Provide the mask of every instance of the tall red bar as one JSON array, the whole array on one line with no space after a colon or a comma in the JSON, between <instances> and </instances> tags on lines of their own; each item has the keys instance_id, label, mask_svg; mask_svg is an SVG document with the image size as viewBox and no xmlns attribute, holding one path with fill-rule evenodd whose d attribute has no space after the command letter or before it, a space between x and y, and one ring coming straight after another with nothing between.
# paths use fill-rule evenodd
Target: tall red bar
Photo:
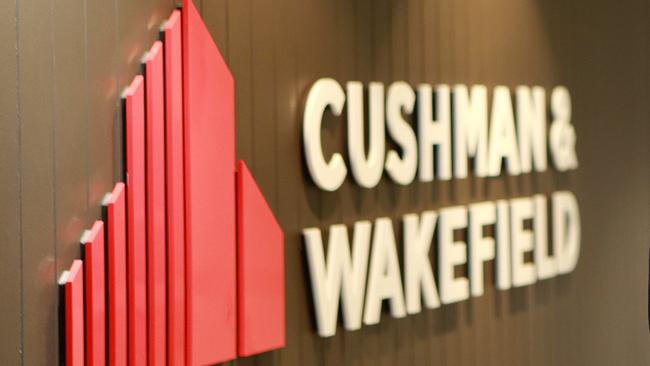
<instances>
[{"instance_id":1,"label":"tall red bar","mask_svg":"<svg viewBox=\"0 0 650 366\"><path fill-rule=\"evenodd\" d=\"M202 365L222 362L236 357L236 318L235 188L234 80L192 1L184 0L182 15L184 128L186 213L187 323L187 365Z\"/></svg>"},{"instance_id":2,"label":"tall red bar","mask_svg":"<svg viewBox=\"0 0 650 366\"><path fill-rule=\"evenodd\" d=\"M243 161L239 161L237 167L237 224L238 318L238 354L244 357L283 347L285 343L285 291L284 268L284 235L280 226L250 172Z\"/></svg>"},{"instance_id":3,"label":"tall red bar","mask_svg":"<svg viewBox=\"0 0 650 366\"><path fill-rule=\"evenodd\" d=\"M165 130L163 64L163 55L162 42L156 41L147 54L145 61L146 128L146 186L147 216L147 273L148 365L164 365L166 360L166 240L165 213Z\"/></svg>"},{"instance_id":4,"label":"tall red bar","mask_svg":"<svg viewBox=\"0 0 650 366\"><path fill-rule=\"evenodd\" d=\"M83 264L81 260L74 260L69 270L64 272L59 283L63 286L65 301L64 307L65 319L65 366L84 366L84 301Z\"/></svg>"},{"instance_id":5,"label":"tall red bar","mask_svg":"<svg viewBox=\"0 0 650 366\"><path fill-rule=\"evenodd\" d=\"M185 364L185 235L184 178L183 145L183 114L182 69L181 11L175 10L165 24L163 29L164 45L166 123L165 127L166 185L167 225L167 291L168 317L167 338L168 342L167 357L168 363L173 366L181 366Z\"/></svg>"},{"instance_id":6,"label":"tall red bar","mask_svg":"<svg viewBox=\"0 0 650 366\"><path fill-rule=\"evenodd\" d=\"M103 222L98 220L93 225L92 229L86 231L82 237L81 242L83 246L84 260L85 309L86 329L86 365L93 366L101 366L105 365L106 326L105 299L105 273L104 250L104 226Z\"/></svg>"},{"instance_id":7,"label":"tall red bar","mask_svg":"<svg viewBox=\"0 0 650 366\"><path fill-rule=\"evenodd\" d=\"M107 355L109 366L121 366L127 364L127 305L126 230L125 186L121 182L116 184L112 192L105 197L103 202L105 209L107 260L108 330Z\"/></svg>"},{"instance_id":8,"label":"tall red bar","mask_svg":"<svg viewBox=\"0 0 650 366\"><path fill-rule=\"evenodd\" d=\"M144 97L144 78L138 74L124 93L125 116L127 189L127 279L128 289L128 350L129 366L144 366L147 362L147 324L146 271L146 213L145 190L145 120Z\"/></svg>"}]
</instances>

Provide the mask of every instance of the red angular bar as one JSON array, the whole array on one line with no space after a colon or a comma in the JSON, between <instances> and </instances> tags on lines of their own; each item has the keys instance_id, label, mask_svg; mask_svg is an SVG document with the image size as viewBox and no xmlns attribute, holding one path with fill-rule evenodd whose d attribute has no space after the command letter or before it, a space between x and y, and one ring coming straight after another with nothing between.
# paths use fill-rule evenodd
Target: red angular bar
<instances>
[{"instance_id":1,"label":"red angular bar","mask_svg":"<svg viewBox=\"0 0 650 366\"><path fill-rule=\"evenodd\" d=\"M185 229L183 141L183 114L182 69L181 16L180 11L175 10L165 24L163 30L164 43L166 124L165 125L166 148L165 152L166 160L166 194L167 216L167 299L168 307L167 312L168 318L167 337L168 341L167 358L169 364L173 366L181 366L185 364Z\"/></svg>"},{"instance_id":2,"label":"red angular bar","mask_svg":"<svg viewBox=\"0 0 650 366\"><path fill-rule=\"evenodd\" d=\"M108 317L108 365L113 366L127 365L127 282L126 277L127 273L126 262L126 221L124 184L120 182L116 184L112 192L105 197L103 203L105 208L107 257Z\"/></svg>"},{"instance_id":3,"label":"red angular bar","mask_svg":"<svg viewBox=\"0 0 650 366\"><path fill-rule=\"evenodd\" d=\"M166 361L166 236L165 209L165 119L164 101L163 58L162 42L156 41L148 53L145 60L146 129L146 171L147 223L147 263L148 351L148 365L164 365Z\"/></svg>"},{"instance_id":4,"label":"red angular bar","mask_svg":"<svg viewBox=\"0 0 650 366\"><path fill-rule=\"evenodd\" d=\"M184 129L186 209L187 327L187 365L202 365L222 362L236 357L236 319L235 186L234 80L194 5L191 0L184 0L182 13Z\"/></svg>"},{"instance_id":5,"label":"red angular bar","mask_svg":"<svg viewBox=\"0 0 650 366\"><path fill-rule=\"evenodd\" d=\"M127 182L127 278L128 296L128 344L129 366L144 366L147 362L147 348L146 257L146 215L145 188L145 121L143 76L137 75L124 93L125 105L126 160Z\"/></svg>"},{"instance_id":6,"label":"red angular bar","mask_svg":"<svg viewBox=\"0 0 650 366\"><path fill-rule=\"evenodd\" d=\"M105 307L105 273L104 250L104 226L103 222L98 220L93 225L92 229L86 231L82 237L81 242L83 246L84 258L85 309L86 327L86 365L97 366L105 365L106 326L105 322L106 318Z\"/></svg>"},{"instance_id":7,"label":"red angular bar","mask_svg":"<svg viewBox=\"0 0 650 366\"><path fill-rule=\"evenodd\" d=\"M285 293L284 270L284 235L282 230L250 172L243 161L237 161L237 244L238 324L238 352L240 356L247 356L283 347L285 343Z\"/></svg>"},{"instance_id":8,"label":"red angular bar","mask_svg":"<svg viewBox=\"0 0 650 366\"><path fill-rule=\"evenodd\" d=\"M65 321L65 366L84 366L84 312L83 265L82 260L74 260L69 270L64 272L61 277L59 282L63 289L65 301L64 305Z\"/></svg>"}]
</instances>

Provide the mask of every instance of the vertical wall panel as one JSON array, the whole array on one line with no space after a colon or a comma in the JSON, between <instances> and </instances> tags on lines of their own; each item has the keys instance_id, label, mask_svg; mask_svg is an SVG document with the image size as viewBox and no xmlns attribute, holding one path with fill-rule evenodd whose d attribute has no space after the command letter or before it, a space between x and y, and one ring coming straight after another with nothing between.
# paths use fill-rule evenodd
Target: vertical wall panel
<instances>
[{"instance_id":1,"label":"vertical wall panel","mask_svg":"<svg viewBox=\"0 0 650 366\"><path fill-rule=\"evenodd\" d=\"M90 226L91 222L88 212L88 190L87 183L88 161L86 152L87 146L87 96L86 81L85 4L70 0L59 1L53 6L52 21L53 62L54 98L54 145L55 202L57 257L57 269L61 270L72 260L79 257L79 238L84 229ZM76 101L76 104L67 104L71 101Z\"/></svg>"},{"instance_id":2,"label":"vertical wall panel","mask_svg":"<svg viewBox=\"0 0 650 366\"><path fill-rule=\"evenodd\" d=\"M78 258L80 253L78 242L83 226L70 238L68 255L62 255L65 261L57 261L58 245L56 233L62 232L63 225L56 227L55 215L57 204L55 197L55 168L56 144L55 135L53 30L52 7L34 2L22 1L18 3L18 40L19 82L18 87L20 130L20 171L21 191L18 196L21 200L20 218L22 223L22 297L23 306L22 323L23 361L25 365L42 365L58 358L57 327L59 323L57 312L57 292L54 284L62 270L69 268L72 258Z\"/></svg>"},{"instance_id":3,"label":"vertical wall panel","mask_svg":"<svg viewBox=\"0 0 650 366\"><path fill-rule=\"evenodd\" d=\"M294 30L293 24L296 20L298 12L291 2L283 1L275 4L273 8L274 37L275 79L273 94L275 95L276 156L277 162L276 184L277 204L275 213L285 233L285 243L292 243L285 246L286 347L278 352L281 359L277 362L268 364L294 366L301 365L300 346L302 325L306 320L299 316L303 300L304 285L291 286L290 279L303 276L302 248L294 243L299 241L300 214L299 209L300 199L296 197L296 192L300 192L301 176L295 166L302 164L301 149L298 144L284 143L288 141L298 141L301 137L300 129L295 123L297 115L301 113L298 103L286 105L286 101L302 99L297 90L296 53L296 39L300 36ZM281 128L286 122L294 128Z\"/></svg>"},{"instance_id":4,"label":"vertical wall panel","mask_svg":"<svg viewBox=\"0 0 650 366\"><path fill-rule=\"evenodd\" d=\"M117 153L114 149L116 137L114 133L117 122L121 121L121 113L119 105L121 91L117 84L118 66L117 41L117 32L118 11L115 0L85 0L86 12L86 20L85 33L87 74L86 81L88 108L86 121L87 135L86 144L88 160L88 209L90 218L99 218L101 213L101 202L105 194L113 189L114 183L123 179L123 174L114 177L114 165L123 166L122 162L114 158Z\"/></svg>"},{"instance_id":5,"label":"vertical wall panel","mask_svg":"<svg viewBox=\"0 0 650 366\"><path fill-rule=\"evenodd\" d=\"M22 340L21 313L21 263L20 189L20 122L18 118L18 100L17 89L19 81L18 76L16 2L1 2L0 8L0 79L5 81L6 86L0 90L0 182L0 197L3 201L3 206L0 210L0 222L2 226L0 230L0 264L0 280L3 284L0 288L0 296L3 300L3 310L0 314L0 327L3 331L0 337L0 365L18 365L21 361Z\"/></svg>"}]
</instances>

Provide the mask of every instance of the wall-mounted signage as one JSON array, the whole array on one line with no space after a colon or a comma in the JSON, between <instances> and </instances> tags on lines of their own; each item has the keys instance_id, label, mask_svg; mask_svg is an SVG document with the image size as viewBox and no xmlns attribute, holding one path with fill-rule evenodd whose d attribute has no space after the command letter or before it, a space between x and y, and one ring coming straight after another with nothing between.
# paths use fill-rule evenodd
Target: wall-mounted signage
<instances>
[{"instance_id":1,"label":"wall-mounted signage","mask_svg":"<svg viewBox=\"0 0 650 366\"><path fill-rule=\"evenodd\" d=\"M486 86L420 85L415 89L405 82L394 82L385 90L383 83L371 82L365 94L362 82L348 82L345 89L331 77L315 81L308 95L303 117L303 142L306 162L312 181L324 191L336 191L346 179L352 179L362 187L370 189L378 184L384 173L396 184L409 185L416 180L424 182L467 178L471 174L477 177L494 177L547 171L549 150L554 168L559 171L577 169L578 161L575 151L576 134L571 122L571 102L568 90L560 85L551 91L549 105L544 88L520 86L513 93L505 86L494 87L490 102ZM392 317L398 318L421 312L422 304L429 309L483 295L483 263L495 259L496 287L501 290L528 285L540 280L571 272L577 264L580 246L580 217L576 198L570 191L558 191L549 196L539 195L475 203L404 215L402 219L404 269L400 267L392 221L385 217L355 222L352 229L340 224L329 227L327 257L324 252L324 236L320 228L307 228L303 230L319 335L325 337L335 335L339 306L341 302L344 329L353 330L380 322L382 301L388 300ZM340 117L346 106L347 162L339 152L326 158L321 145L321 125L325 112ZM433 270L429 256L435 231L438 239L437 274ZM455 275L455 266L468 265L468 277ZM467 242L454 239L455 230L466 230ZM483 228L492 225L496 228L494 237L483 235ZM400 150L387 149L387 136ZM550 128L547 136L547 109L550 110ZM416 128L408 122L407 115L412 115ZM533 262L524 259L531 251ZM525 221L532 221L532 229L525 226ZM548 227L552 232L549 249ZM367 125L368 146L364 143ZM364 118L367 97L367 122Z\"/></svg>"},{"instance_id":2,"label":"wall-mounted signage","mask_svg":"<svg viewBox=\"0 0 650 366\"><path fill-rule=\"evenodd\" d=\"M64 328L62 362L69 366L86 365L207 365L285 347L284 234L245 162L235 160L234 79L192 1L184 0L182 10L175 10L162 28L163 40L155 42L144 58L144 75L137 75L123 94L126 169L124 178L104 200L105 214L82 238L84 258L73 262L72 267L61 276Z\"/></svg>"}]
</instances>

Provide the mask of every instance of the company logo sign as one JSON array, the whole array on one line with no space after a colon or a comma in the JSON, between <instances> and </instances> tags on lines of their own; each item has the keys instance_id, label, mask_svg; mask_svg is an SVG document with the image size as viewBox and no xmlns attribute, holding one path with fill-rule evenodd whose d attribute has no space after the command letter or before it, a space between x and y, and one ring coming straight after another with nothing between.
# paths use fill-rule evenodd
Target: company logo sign
<instances>
[{"instance_id":1,"label":"company logo sign","mask_svg":"<svg viewBox=\"0 0 650 366\"><path fill-rule=\"evenodd\" d=\"M235 159L234 80L191 0L185 0L182 9L175 11L162 27L161 40L154 43L143 60L143 75L137 75L123 94L125 143L125 176L104 199L104 217L81 236L82 255L60 278L62 306L62 357L66 365L156 365L206 365L283 347L285 343L284 234L245 163Z\"/></svg>"},{"instance_id":2,"label":"company logo sign","mask_svg":"<svg viewBox=\"0 0 650 366\"><path fill-rule=\"evenodd\" d=\"M551 91L548 105L544 88L521 86L516 88L513 101L511 90L503 86L495 87L489 104L487 87L480 85L432 86L424 83L415 88L402 81L391 83L386 92L383 83L371 82L366 89L359 81L348 82L344 88L332 78L323 78L314 83L307 97L303 121L303 145L308 171L315 185L325 191L336 191L349 176L362 188L373 189L385 175L397 185L406 186L412 183L466 179L471 175L486 179L500 176L541 173L547 170L549 154L556 171L563 172L578 168L575 130L571 123L571 99L567 88L560 86ZM577 264L580 246L580 217L576 197L569 191L556 191L548 197L544 194L482 202L405 214L401 220L403 270L400 265L393 222L387 217L357 221L349 228L340 223L329 228L326 256L322 230L316 227L303 230L319 336L327 337L335 335L340 303L344 329L353 330L380 322L383 301L388 300L391 315L396 318L421 312L423 306L429 310L484 294L484 262L495 261L496 288L500 290L529 285L573 270ZM321 143L321 125L324 114L341 115L346 107L347 163L340 152L325 157ZM485 227L494 227L495 235L483 235ZM432 253L433 236L437 235L437 253ZM469 268L462 276L455 271L459 267ZM547 132L547 109L552 120ZM454 233L464 232L464 239L458 239ZM386 142L387 136L393 143L390 149ZM432 256L438 265L432 266Z\"/></svg>"}]
</instances>

